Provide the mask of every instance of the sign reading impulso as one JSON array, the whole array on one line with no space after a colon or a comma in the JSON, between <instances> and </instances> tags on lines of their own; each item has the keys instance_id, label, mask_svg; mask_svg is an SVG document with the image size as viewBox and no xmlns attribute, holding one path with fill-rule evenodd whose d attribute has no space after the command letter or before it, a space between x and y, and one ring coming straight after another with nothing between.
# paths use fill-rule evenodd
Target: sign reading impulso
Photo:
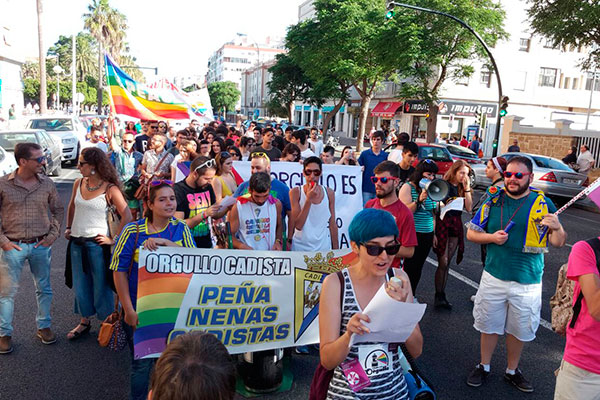
<instances>
[{"instance_id":1,"label":"sign reading impulso","mask_svg":"<svg viewBox=\"0 0 600 400\"><path fill-rule=\"evenodd\" d=\"M470 116L474 116L478 113L486 114L489 117L495 117L497 110L497 104L460 101L442 100L439 103L439 114L442 115ZM424 114L428 113L428 107L426 103L421 100L406 100L403 107L403 112L407 114Z\"/></svg>"}]
</instances>

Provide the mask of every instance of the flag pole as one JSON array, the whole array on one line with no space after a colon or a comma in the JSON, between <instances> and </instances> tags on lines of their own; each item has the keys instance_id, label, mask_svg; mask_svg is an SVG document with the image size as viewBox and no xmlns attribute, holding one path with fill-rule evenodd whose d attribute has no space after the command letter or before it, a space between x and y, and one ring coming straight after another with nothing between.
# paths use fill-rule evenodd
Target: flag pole
<instances>
[{"instance_id":1,"label":"flag pole","mask_svg":"<svg viewBox=\"0 0 600 400\"><path fill-rule=\"evenodd\" d=\"M558 210L555 213L555 215L559 215L574 203L578 200L587 195L596 189L600 186L600 177L595 180L586 188L570 200L563 206Z\"/></svg>"}]
</instances>

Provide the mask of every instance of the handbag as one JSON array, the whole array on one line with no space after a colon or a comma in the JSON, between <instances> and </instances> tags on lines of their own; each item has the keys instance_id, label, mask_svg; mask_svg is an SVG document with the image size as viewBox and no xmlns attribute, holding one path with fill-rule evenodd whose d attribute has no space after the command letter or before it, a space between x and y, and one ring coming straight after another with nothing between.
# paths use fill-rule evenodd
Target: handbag
<instances>
[{"instance_id":1,"label":"handbag","mask_svg":"<svg viewBox=\"0 0 600 400\"><path fill-rule=\"evenodd\" d=\"M105 195L106 200L107 204L107 211L106 209L107 217L107 222L109 230L109 235L113 239L120 234L119 228L121 224L121 217L117 211L116 206L113 204L111 202L108 195L108 191L113 185L109 185L106 190Z\"/></svg>"},{"instance_id":2,"label":"handbag","mask_svg":"<svg viewBox=\"0 0 600 400\"><path fill-rule=\"evenodd\" d=\"M319 362L312 379L309 391L309 400L326 400L327 394L332 377L333 377L335 368L331 370L327 369ZM336 274L340 282L340 306L342 312L343 310L344 287L345 287L343 275L341 271L337 271Z\"/></svg>"},{"instance_id":3,"label":"handbag","mask_svg":"<svg viewBox=\"0 0 600 400\"><path fill-rule=\"evenodd\" d=\"M127 343L127 337L124 326L124 313L122 307L119 307L119 298L117 294L115 301L115 310L102 322L98 336L98 342L101 347L107 347L111 350L115 351L119 351L123 349ZM134 244L134 249L136 248L139 236L139 224L136 223L136 236ZM130 276L135 256L136 255L132 254L128 272L128 276Z\"/></svg>"},{"instance_id":4,"label":"handbag","mask_svg":"<svg viewBox=\"0 0 600 400\"><path fill-rule=\"evenodd\" d=\"M143 182L141 182L139 187L134 194L135 199L140 200L144 200L144 199L147 195L149 183L153 180L152 179L155 175L154 173L150 178L146 179L145 178ZM169 153L165 151L165 154L161 159L155 168L155 171L158 171L160 167L170 153Z\"/></svg>"}]
</instances>

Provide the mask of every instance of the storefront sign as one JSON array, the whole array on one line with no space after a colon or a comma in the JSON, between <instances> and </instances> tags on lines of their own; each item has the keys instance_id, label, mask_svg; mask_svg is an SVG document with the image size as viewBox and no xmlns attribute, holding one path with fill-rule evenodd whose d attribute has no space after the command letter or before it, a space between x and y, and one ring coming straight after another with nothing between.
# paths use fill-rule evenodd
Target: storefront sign
<instances>
[{"instance_id":1,"label":"storefront sign","mask_svg":"<svg viewBox=\"0 0 600 400\"><path fill-rule=\"evenodd\" d=\"M496 116L497 108L497 104L471 102L459 101L441 100L438 105L439 109L439 114L442 115L454 114L457 116L474 116L478 113L484 114L492 118Z\"/></svg>"},{"instance_id":2,"label":"storefront sign","mask_svg":"<svg viewBox=\"0 0 600 400\"><path fill-rule=\"evenodd\" d=\"M427 114L428 112L428 106L424 101L420 100L406 100L403 107L403 112L406 114Z\"/></svg>"}]
</instances>

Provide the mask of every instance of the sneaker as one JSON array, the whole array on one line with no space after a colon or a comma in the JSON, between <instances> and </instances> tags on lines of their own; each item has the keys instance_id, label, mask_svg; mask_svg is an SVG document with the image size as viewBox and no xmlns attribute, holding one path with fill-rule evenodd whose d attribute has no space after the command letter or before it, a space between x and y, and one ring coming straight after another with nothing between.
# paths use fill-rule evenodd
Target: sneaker
<instances>
[{"instance_id":1,"label":"sneaker","mask_svg":"<svg viewBox=\"0 0 600 400\"><path fill-rule=\"evenodd\" d=\"M37 337L40 339L43 344L48 345L55 343L57 339L55 334L52 332L50 328L45 328L41 329L38 329L37 333Z\"/></svg>"},{"instance_id":2,"label":"sneaker","mask_svg":"<svg viewBox=\"0 0 600 400\"><path fill-rule=\"evenodd\" d=\"M304 354L309 354L309 350L308 346L298 346L295 349L295 351L297 354L301 354L306 355Z\"/></svg>"},{"instance_id":3,"label":"sneaker","mask_svg":"<svg viewBox=\"0 0 600 400\"><path fill-rule=\"evenodd\" d=\"M7 354L12 352L13 350L12 341L11 336L4 336L0 337L0 354Z\"/></svg>"},{"instance_id":4,"label":"sneaker","mask_svg":"<svg viewBox=\"0 0 600 400\"><path fill-rule=\"evenodd\" d=\"M517 368L514 375L511 375L505 372L504 378L506 381L511 383L523 392L530 393L534 391L532 384L524 377L521 371Z\"/></svg>"},{"instance_id":5,"label":"sneaker","mask_svg":"<svg viewBox=\"0 0 600 400\"><path fill-rule=\"evenodd\" d=\"M467 385L468 385L472 387L478 387L482 385L486 380L490 372L486 372L481 364L478 364L473 371L472 371L467 380Z\"/></svg>"}]
</instances>

